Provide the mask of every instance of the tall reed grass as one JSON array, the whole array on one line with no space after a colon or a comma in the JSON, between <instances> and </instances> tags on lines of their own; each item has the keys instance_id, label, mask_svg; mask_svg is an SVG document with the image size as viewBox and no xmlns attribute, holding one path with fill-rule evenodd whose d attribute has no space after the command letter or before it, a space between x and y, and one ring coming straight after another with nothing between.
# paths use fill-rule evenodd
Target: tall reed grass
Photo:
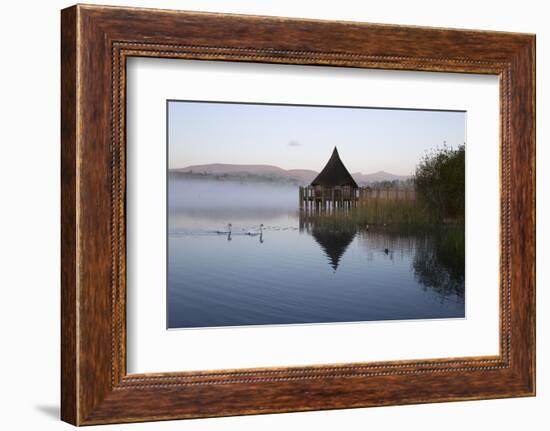
<instances>
[{"instance_id":1,"label":"tall reed grass","mask_svg":"<svg viewBox=\"0 0 550 431\"><path fill-rule=\"evenodd\" d=\"M360 226L369 225L410 226L432 226L440 223L435 215L426 207L416 201L396 200L375 199L364 202L362 206L356 208L328 211L312 212L308 214L308 218L320 223L343 222L355 224Z\"/></svg>"}]
</instances>

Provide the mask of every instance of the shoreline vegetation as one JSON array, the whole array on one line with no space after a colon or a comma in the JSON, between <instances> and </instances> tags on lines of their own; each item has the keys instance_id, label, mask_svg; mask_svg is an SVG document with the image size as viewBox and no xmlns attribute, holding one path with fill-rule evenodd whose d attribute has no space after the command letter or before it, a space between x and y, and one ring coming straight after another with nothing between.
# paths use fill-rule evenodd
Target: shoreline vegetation
<instances>
[{"instance_id":1,"label":"shoreline vegetation","mask_svg":"<svg viewBox=\"0 0 550 431\"><path fill-rule=\"evenodd\" d=\"M334 224L346 222L354 224L360 227L380 226L393 227L401 227L405 226L418 227L435 225L436 221L430 211L416 202L406 201L391 201L380 199L374 199L364 203L362 207L343 210L314 212L308 213L306 217L320 224Z\"/></svg>"},{"instance_id":2,"label":"shoreline vegetation","mask_svg":"<svg viewBox=\"0 0 550 431\"><path fill-rule=\"evenodd\" d=\"M436 222L443 223L448 220L457 220L464 223L465 211L465 146L464 144L455 149L446 147L435 149L425 155L417 165L414 181L419 203L427 208Z\"/></svg>"}]
</instances>

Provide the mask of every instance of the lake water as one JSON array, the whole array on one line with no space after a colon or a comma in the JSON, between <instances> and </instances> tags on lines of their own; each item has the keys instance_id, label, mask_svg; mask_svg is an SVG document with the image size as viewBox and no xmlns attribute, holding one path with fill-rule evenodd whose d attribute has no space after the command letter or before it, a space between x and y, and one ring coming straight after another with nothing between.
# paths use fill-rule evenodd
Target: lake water
<instances>
[{"instance_id":1,"label":"lake water","mask_svg":"<svg viewBox=\"0 0 550 431\"><path fill-rule=\"evenodd\" d=\"M319 323L464 317L464 229L455 227L415 230L378 226L362 226L344 221L322 223L304 216L298 209L298 192L295 186L221 181L177 179L169 177L168 245L168 328L210 327L275 324ZM246 231L256 231L260 224L264 225L261 235L247 235ZM226 231L228 222L232 224L231 235L215 231Z\"/></svg>"}]
</instances>

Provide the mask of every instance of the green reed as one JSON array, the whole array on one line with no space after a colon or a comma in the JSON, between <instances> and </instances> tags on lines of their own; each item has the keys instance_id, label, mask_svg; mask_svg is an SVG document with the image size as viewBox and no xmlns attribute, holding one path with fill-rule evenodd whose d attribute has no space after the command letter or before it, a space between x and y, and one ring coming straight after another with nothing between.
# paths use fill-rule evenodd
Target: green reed
<instances>
[{"instance_id":1,"label":"green reed","mask_svg":"<svg viewBox=\"0 0 550 431\"><path fill-rule=\"evenodd\" d=\"M321 211L308 213L308 218L320 223L339 223L341 222L353 224L360 226L371 225L402 226L420 227L425 226L431 226L443 224L438 219L434 213L425 206L415 201L397 200L374 199L362 203L362 206L356 208ZM446 220L447 224L463 224L463 220Z\"/></svg>"}]
</instances>

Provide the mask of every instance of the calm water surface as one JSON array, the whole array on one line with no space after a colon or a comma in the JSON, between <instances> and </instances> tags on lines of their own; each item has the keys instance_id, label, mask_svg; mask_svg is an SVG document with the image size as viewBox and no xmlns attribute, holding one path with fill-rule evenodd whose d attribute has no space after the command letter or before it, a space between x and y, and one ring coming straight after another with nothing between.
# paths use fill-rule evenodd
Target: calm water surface
<instances>
[{"instance_id":1,"label":"calm water surface","mask_svg":"<svg viewBox=\"0 0 550 431\"><path fill-rule=\"evenodd\" d=\"M464 228L444 228L416 231L371 226L367 228L348 222L319 223L304 217L297 209L297 189L292 186L213 181L169 179L168 251L168 328L176 328L308 323L315 323L464 317ZM264 224L263 235L248 236L245 232L257 229L260 224ZM231 235L215 231L225 231L228 223L232 224Z\"/></svg>"}]
</instances>

